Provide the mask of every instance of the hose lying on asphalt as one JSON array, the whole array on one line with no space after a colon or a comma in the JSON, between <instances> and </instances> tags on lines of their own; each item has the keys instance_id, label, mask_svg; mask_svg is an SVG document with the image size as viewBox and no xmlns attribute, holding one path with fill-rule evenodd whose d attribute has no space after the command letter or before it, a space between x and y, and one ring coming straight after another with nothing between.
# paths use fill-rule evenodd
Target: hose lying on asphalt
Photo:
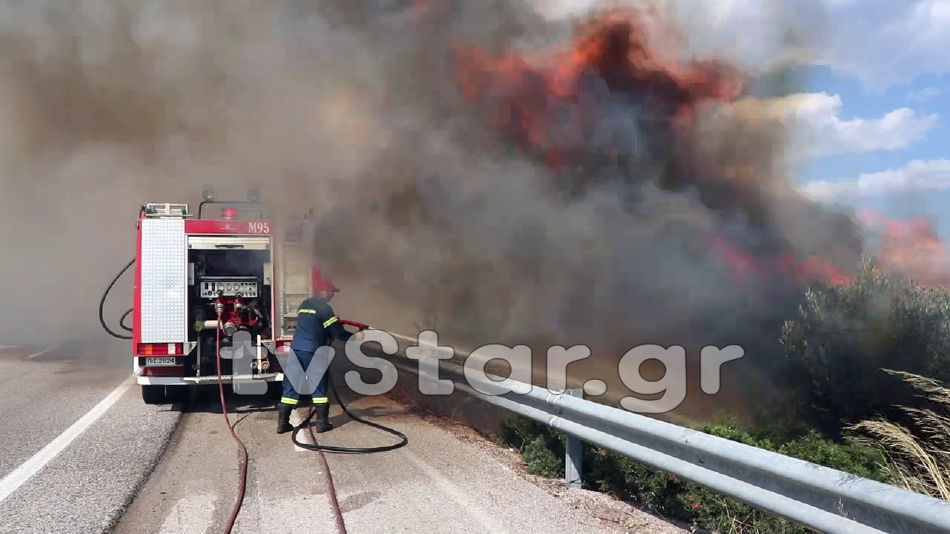
<instances>
[{"instance_id":1,"label":"hose lying on asphalt","mask_svg":"<svg viewBox=\"0 0 950 534\"><path fill-rule=\"evenodd\" d=\"M304 449L318 452L326 475L328 493L334 513L339 534L346 534L346 527L339 504L332 476L325 452L329 452L345 454L365 454L395 450L408 444L408 439L404 434L396 430L374 422L363 419L349 411L345 403L340 396L332 380L328 377L328 382L334 397L345 414L355 421L396 436L400 438L400 442L390 445L363 448L320 445L313 429L309 424L316 412L312 405L307 417L299 425L295 426L292 435L292 440L295 445ZM313 443L302 443L297 438L298 432L306 427Z\"/></svg>"},{"instance_id":2,"label":"hose lying on asphalt","mask_svg":"<svg viewBox=\"0 0 950 534\"><path fill-rule=\"evenodd\" d=\"M217 374L222 414L232 437L239 447L242 455L239 478L239 483L238 494L225 529L226 534L231 532L244 500L246 489L248 458L248 453L245 445L236 434L228 416L227 406L225 396L221 367L220 345L221 339L221 330L218 326L216 334L216 346Z\"/></svg>"},{"instance_id":3,"label":"hose lying on asphalt","mask_svg":"<svg viewBox=\"0 0 950 534\"><path fill-rule=\"evenodd\" d=\"M349 447L322 445L318 443L316 434L310 423L316 412L314 407L311 407L307 417L300 424L295 426L292 433L292 440L295 445L304 449L318 452L326 477L328 493L335 517L338 534L346 534L347 530L339 504L330 468L325 452L345 454L365 454L389 451L400 448L408 444L408 438L402 433L396 430L374 422L363 419L351 412L339 394L334 383L329 375L329 369L327 369L327 380L331 392L345 414L353 420L360 423L383 431L399 438L399 442L389 445L373 447ZM306 427L313 443L302 443L297 438L299 431ZM348 324L356 324L347 321Z\"/></svg>"},{"instance_id":4,"label":"hose lying on asphalt","mask_svg":"<svg viewBox=\"0 0 950 534\"><path fill-rule=\"evenodd\" d=\"M322 450L317 449L324 471L326 474L327 490L335 518L338 534L347 534L347 530L340 506L328 461L325 454ZM317 439L312 427L307 426L309 433L314 444L318 443ZM314 412L313 406L311 408L311 413L307 419L308 421Z\"/></svg>"},{"instance_id":5,"label":"hose lying on asphalt","mask_svg":"<svg viewBox=\"0 0 950 534\"><path fill-rule=\"evenodd\" d=\"M216 350L217 374L222 414L232 437L241 450L240 478L237 497L225 528L225 533L230 533L242 506L246 490L246 485L248 461L248 453L245 445L236 434L228 416L221 366L220 346L221 340L221 331L219 326L216 333ZM136 262L134 258L117 274L103 294L99 304L99 318L102 328L113 337L126 340L131 340L132 336L123 335L110 329L104 318L104 306L109 294L121 276ZM121 328L132 333L132 328L126 324L126 320L133 310L131 309L124 313L119 321Z\"/></svg>"},{"instance_id":6,"label":"hose lying on asphalt","mask_svg":"<svg viewBox=\"0 0 950 534\"><path fill-rule=\"evenodd\" d=\"M355 421L393 435L399 438L399 442L389 445L370 447L347 447L302 443L297 438L298 433L303 428L308 426L316 410L311 409L306 419L294 428L292 435L292 442L303 449L343 454L366 454L384 452L394 450L407 445L408 439L403 433L375 422L369 421L357 416L350 411L339 394L334 383L328 376L328 383L334 397L344 413Z\"/></svg>"}]
</instances>

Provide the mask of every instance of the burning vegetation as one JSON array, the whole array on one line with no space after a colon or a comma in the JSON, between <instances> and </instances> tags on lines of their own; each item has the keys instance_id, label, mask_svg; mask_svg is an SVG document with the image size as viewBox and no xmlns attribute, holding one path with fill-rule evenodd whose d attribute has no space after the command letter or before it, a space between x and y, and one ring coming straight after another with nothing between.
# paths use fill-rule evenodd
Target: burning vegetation
<instances>
[{"instance_id":1,"label":"burning vegetation","mask_svg":"<svg viewBox=\"0 0 950 534\"><path fill-rule=\"evenodd\" d=\"M937 234L931 223L926 218L918 217L902 221L892 220L875 211L864 211L861 216L865 224L876 236L879 242L875 255L884 271L903 274L925 286L950 286L950 250Z\"/></svg>"},{"instance_id":2,"label":"burning vegetation","mask_svg":"<svg viewBox=\"0 0 950 534\"><path fill-rule=\"evenodd\" d=\"M517 54L493 58L478 49L459 48L460 76L465 97L470 101L495 103L494 118L499 128L508 132L525 148L541 155L553 169L585 163L598 128L604 100L617 99L640 112L639 116L627 117L648 131L646 137L667 137L687 127L694 111L704 103L732 102L741 94L745 81L739 70L721 61L711 60L682 62L674 58L662 58L647 40L645 21L632 12L615 11L593 20L579 30L579 35L565 51L554 51L547 56L529 57ZM607 140L600 157L612 159L614 164L640 147L627 145L629 139L615 138Z\"/></svg>"},{"instance_id":3,"label":"burning vegetation","mask_svg":"<svg viewBox=\"0 0 950 534\"><path fill-rule=\"evenodd\" d=\"M459 79L465 100L478 106L502 138L544 164L554 177L569 178L554 182L577 193L606 180L629 186L651 181L671 193L695 188L708 209L742 212L759 237L756 245L714 230L709 231L710 252L727 264L741 286L753 279L781 278L799 286L819 282L835 285L850 284L859 252L872 253L886 271L908 275L925 284L946 285L950 282L950 253L926 220L890 221L878 214L864 218L863 225L790 193L790 183L767 165L756 164L760 148L774 161L783 157L776 125L733 115L725 122L712 122L702 112L729 116L730 107L744 97L750 75L723 58L687 59L674 40L657 45L656 38L676 33L670 22L657 17L657 11L615 9L598 14L578 27L576 35L567 47L540 52L509 51L500 55L490 55L482 49L454 43ZM783 234L790 230L768 216L769 208L780 203L793 203L835 226L832 242L824 241L823 247L795 247ZM702 136L735 134L744 134L710 152ZM879 233L880 245L872 250L859 240ZM762 134L772 142L746 144L750 135Z\"/></svg>"},{"instance_id":4,"label":"burning vegetation","mask_svg":"<svg viewBox=\"0 0 950 534\"><path fill-rule=\"evenodd\" d=\"M795 195L773 164L782 157L782 136L775 123L747 121L729 110L744 95L750 77L735 65L721 58L691 59L671 41L658 46L656 38L675 33L668 23L641 10L610 10L579 26L574 40L563 49L539 53L514 52L493 57L480 49L455 45L460 83L466 100L480 107L505 141L514 144L547 167L557 183L577 194L611 181L636 204L636 188L654 185L671 193L698 191L703 206L719 212L722 221L739 214L757 235L754 245L746 236L732 237L710 225L704 230L712 253L727 264L739 284L778 276L797 285L820 281L836 284L848 283L847 268L855 267L859 249L857 227L828 210L822 210ZM798 205L825 220L834 217L838 241L804 248L788 242L782 223L770 217L770 207L782 203ZM733 139L720 138L738 133ZM759 134L764 140L752 141Z\"/></svg>"}]
</instances>

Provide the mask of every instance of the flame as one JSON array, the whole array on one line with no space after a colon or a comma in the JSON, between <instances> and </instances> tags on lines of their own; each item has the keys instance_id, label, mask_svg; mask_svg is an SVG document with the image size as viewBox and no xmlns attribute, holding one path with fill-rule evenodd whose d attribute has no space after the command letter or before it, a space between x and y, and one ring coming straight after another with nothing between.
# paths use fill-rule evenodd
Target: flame
<instances>
[{"instance_id":1,"label":"flame","mask_svg":"<svg viewBox=\"0 0 950 534\"><path fill-rule=\"evenodd\" d=\"M865 210L859 215L871 233L879 236L880 242L875 254L882 271L904 275L925 286L950 286L950 247L941 239L930 221L923 217L918 217L902 221L889 219L879 212L872 210Z\"/></svg>"},{"instance_id":2,"label":"flame","mask_svg":"<svg viewBox=\"0 0 950 534\"><path fill-rule=\"evenodd\" d=\"M499 129L513 135L516 141L540 155L549 166L556 169L568 164L578 149L585 150L586 130L597 119L591 108L598 104L585 83L592 78L600 82L613 95L621 95L643 105L652 117L675 133L689 126L696 110L707 104L735 103L745 90L746 78L738 69L719 60L682 61L651 41L664 26L640 12L626 10L613 10L604 13L580 28L578 35L567 49L534 54L510 54L495 58L474 48L456 47L461 61L461 83L463 94L468 101L494 104L496 113L494 119ZM837 285L850 283L850 277L831 263L816 256L801 258L788 254L763 257L749 252L718 237L713 237L714 250L730 267L738 282L744 283L753 278L780 276L802 283L821 281ZM738 187L742 181L757 180L748 169L734 165L721 165L716 176Z\"/></svg>"},{"instance_id":3,"label":"flame","mask_svg":"<svg viewBox=\"0 0 950 534\"><path fill-rule=\"evenodd\" d=\"M688 133L700 108L725 104L745 126L785 114L789 99L773 102L744 98L747 76L731 64L717 59L683 60L675 45L657 42L666 29L662 21L641 11L617 9L600 13L578 29L576 38L564 49L496 55L454 42L463 99L482 106L497 128L555 171L592 155L615 158L629 148L620 143L606 148L590 144L590 132L603 117L596 114L603 98L620 99L630 103L631 116L625 118L682 153L696 150ZM950 251L924 219L899 222L872 217L883 230L883 242L875 255L883 270L902 273L925 285L950 285ZM778 276L802 285L817 282L838 286L852 284L853 276L830 261L817 255L800 256L790 253L763 253L744 248L712 232L712 252L725 261L738 283ZM743 160L704 160L696 154L707 176L729 185L729 192L750 197L748 202L755 203L757 194L768 187L763 170ZM686 167L687 180L699 184L705 179ZM417 10L424 12L431 7L431 0L417 0Z\"/></svg>"},{"instance_id":4,"label":"flame","mask_svg":"<svg viewBox=\"0 0 950 534\"><path fill-rule=\"evenodd\" d=\"M875 210L863 210L858 214L869 234L878 243L869 251L877 269L882 272L904 276L925 287L941 287L950 286L950 246L940 238L931 221L923 217L917 217L905 220L893 220ZM837 286L848 285L853 282L853 275L844 272L828 261L813 255L801 258L789 254L769 257L760 257L732 244L719 236L713 239L715 252L726 261L738 283L746 283L752 279L778 275L802 283L822 282Z\"/></svg>"},{"instance_id":5,"label":"flame","mask_svg":"<svg viewBox=\"0 0 950 534\"><path fill-rule=\"evenodd\" d=\"M567 50L531 55L515 53L495 58L478 49L455 46L461 65L460 79L464 97L473 102L490 103L497 106L495 119L499 128L514 135L523 145L540 151L551 166L557 167L565 163L571 148L584 145L586 127L592 123L590 109L595 103L583 89L585 80L596 78L613 94L631 97L648 104L651 114L673 125L686 124L697 107L709 102L733 102L743 93L746 81L738 69L718 60L684 61L660 53L649 41L645 18L635 11L614 10L597 17L580 29L578 36Z\"/></svg>"},{"instance_id":6,"label":"flame","mask_svg":"<svg viewBox=\"0 0 950 534\"><path fill-rule=\"evenodd\" d=\"M853 278L832 263L816 255L810 255L802 258L791 254L786 254L762 257L751 253L731 244L719 236L713 238L713 248L726 262L731 269L736 283L745 284L754 279L766 280L771 277L779 276L800 284L823 283L835 286L843 286L852 283Z\"/></svg>"}]
</instances>

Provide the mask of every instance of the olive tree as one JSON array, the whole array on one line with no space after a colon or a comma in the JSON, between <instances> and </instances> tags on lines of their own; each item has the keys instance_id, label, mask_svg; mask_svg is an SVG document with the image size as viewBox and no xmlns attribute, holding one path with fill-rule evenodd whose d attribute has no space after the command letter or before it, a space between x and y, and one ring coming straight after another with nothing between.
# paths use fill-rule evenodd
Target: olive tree
<instances>
[{"instance_id":1,"label":"olive tree","mask_svg":"<svg viewBox=\"0 0 950 534\"><path fill-rule=\"evenodd\" d=\"M910 390L881 369L896 369L944 380L950 379L950 292L945 288L925 288L906 278L881 272L867 260L850 284L839 286L815 286L809 289L794 319L784 323L781 339L785 354L798 369L802 378L802 389L813 418L830 429L840 429L842 425L856 422L878 414L891 412L895 404L906 401Z\"/></svg>"}]
</instances>

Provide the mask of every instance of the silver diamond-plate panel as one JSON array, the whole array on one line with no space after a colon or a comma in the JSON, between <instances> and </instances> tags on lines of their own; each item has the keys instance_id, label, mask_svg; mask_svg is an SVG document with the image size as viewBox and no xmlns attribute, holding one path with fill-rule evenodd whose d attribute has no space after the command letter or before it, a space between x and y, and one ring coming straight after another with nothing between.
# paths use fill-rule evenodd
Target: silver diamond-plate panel
<instances>
[{"instance_id":1,"label":"silver diamond-plate panel","mask_svg":"<svg viewBox=\"0 0 950 534\"><path fill-rule=\"evenodd\" d=\"M184 219L143 219L142 223L141 278L141 343L167 343L187 341L187 248Z\"/></svg>"}]
</instances>

